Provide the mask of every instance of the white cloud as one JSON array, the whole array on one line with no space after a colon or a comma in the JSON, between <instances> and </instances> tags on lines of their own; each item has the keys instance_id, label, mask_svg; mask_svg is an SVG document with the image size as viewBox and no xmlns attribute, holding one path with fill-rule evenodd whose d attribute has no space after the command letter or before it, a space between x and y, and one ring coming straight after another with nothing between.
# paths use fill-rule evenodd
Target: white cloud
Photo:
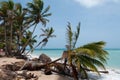
<instances>
[{"instance_id":1,"label":"white cloud","mask_svg":"<svg viewBox=\"0 0 120 80\"><path fill-rule=\"evenodd\" d=\"M86 7L89 8L97 6L110 2L115 2L116 3L120 1L120 0L74 0L77 2L81 5Z\"/></svg>"},{"instance_id":2,"label":"white cloud","mask_svg":"<svg viewBox=\"0 0 120 80\"><path fill-rule=\"evenodd\" d=\"M96 6L101 4L102 2L102 0L76 0L77 2L84 6L88 8Z\"/></svg>"}]
</instances>

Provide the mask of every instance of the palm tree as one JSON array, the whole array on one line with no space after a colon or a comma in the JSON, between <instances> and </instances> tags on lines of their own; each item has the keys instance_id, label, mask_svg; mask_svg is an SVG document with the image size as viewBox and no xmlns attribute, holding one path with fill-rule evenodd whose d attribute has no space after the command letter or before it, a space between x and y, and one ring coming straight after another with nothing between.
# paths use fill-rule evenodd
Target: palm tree
<instances>
[{"instance_id":1,"label":"palm tree","mask_svg":"<svg viewBox=\"0 0 120 80\"><path fill-rule=\"evenodd\" d=\"M5 39L5 52L7 52L7 47L6 49L7 44L6 41L7 43L6 38L7 34L6 36L7 32L6 34L7 30L6 32L6 26L4 26L6 21L7 13L7 4L0 2L0 6L1 4L0 9L0 22L1 22L0 26L2 27L3 25L4 29Z\"/></svg>"},{"instance_id":2,"label":"palm tree","mask_svg":"<svg viewBox=\"0 0 120 80\"><path fill-rule=\"evenodd\" d=\"M7 45L7 43L6 43L6 45L8 46L9 49L9 54L11 54L11 48L12 47L11 44L12 44L12 33L13 31L12 30L13 29L13 20L14 20L14 2L10 0L8 2L6 1L1 2L1 9L0 10L1 17L3 21L2 25L5 25L5 39L7 38L6 35L7 34L6 32L7 32L7 28L6 28L8 26L10 25L10 38L9 39L10 39L10 43L9 43L9 46ZM7 41L6 42L7 42Z\"/></svg>"},{"instance_id":3,"label":"palm tree","mask_svg":"<svg viewBox=\"0 0 120 80\"><path fill-rule=\"evenodd\" d=\"M6 51L5 52L10 54L7 55L11 54L12 47L13 43L15 46L16 43L15 42L16 40L14 40L17 34L18 37L17 31L18 33L19 31L19 34L24 32L19 30L22 30L20 29L22 26L25 14L22 10L22 8L21 4L17 3L16 4L11 0L7 1L5 1L1 2L0 12L1 22L2 22L1 25L4 26L5 30L4 33L5 31L5 37L6 45L6 49L5 47ZM6 39L7 41L7 39L10 40L10 43L7 43ZM17 40L17 41L18 44L20 40Z\"/></svg>"},{"instance_id":4,"label":"palm tree","mask_svg":"<svg viewBox=\"0 0 120 80\"><path fill-rule=\"evenodd\" d=\"M50 8L50 6L49 6L43 10L43 8L44 4L42 0L34 0L32 1L34 2L30 3L27 4L28 8L26 8L26 11L30 12L29 13L27 17L26 18L27 22L26 20L26 24L29 24L29 27L28 25L26 29L33 26L34 25L35 25L33 29L32 34L36 31L35 30L37 26L37 24L41 22L45 27L46 25L46 24L49 20L45 17L51 16L51 13L48 13L48 12ZM27 41L22 49L27 46L27 45L29 41L31 37L32 39L32 35L31 36Z\"/></svg>"},{"instance_id":5,"label":"palm tree","mask_svg":"<svg viewBox=\"0 0 120 80\"><path fill-rule=\"evenodd\" d=\"M67 45L66 46L68 54L67 60L68 58L68 62L72 69L72 76L73 76L75 80L78 80L77 73L77 69L76 71L74 64L73 66L72 60L73 50L75 49L75 45L79 36L80 30L80 22L77 27L77 32L73 33L71 26L71 25L68 21L67 30L67 34L66 32L67 36Z\"/></svg>"},{"instance_id":6,"label":"palm tree","mask_svg":"<svg viewBox=\"0 0 120 80\"><path fill-rule=\"evenodd\" d=\"M4 37L4 27L2 26L0 26L0 49L4 49L5 44Z\"/></svg>"},{"instance_id":7,"label":"palm tree","mask_svg":"<svg viewBox=\"0 0 120 80\"><path fill-rule=\"evenodd\" d=\"M21 45L21 46L25 46L24 45L27 41L29 38L30 36L31 38L32 32L28 31L26 31L26 35L22 38ZM32 37L29 42L28 45L30 47L30 51L31 49L33 52L33 47L34 43L36 43L37 42L35 38L38 36L36 35ZM25 51L26 47L22 50L22 53Z\"/></svg>"},{"instance_id":8,"label":"palm tree","mask_svg":"<svg viewBox=\"0 0 120 80\"><path fill-rule=\"evenodd\" d=\"M52 33L54 33L54 29L51 27L52 28L42 29L41 29L43 33L40 35L40 37L43 36L43 39L33 48L26 53L26 55L31 51L38 47L39 46L41 46L41 48L45 46L47 43L49 38L55 37L57 36Z\"/></svg>"},{"instance_id":9,"label":"palm tree","mask_svg":"<svg viewBox=\"0 0 120 80\"><path fill-rule=\"evenodd\" d=\"M23 45L21 41L22 41L23 38L24 40L24 36L28 35L26 33L26 29L25 31L26 25L25 27L26 23L26 18L27 12L23 7L22 9L22 5L19 3L14 4L16 5L15 10L16 17L15 18L16 21L14 23L15 27L14 25L14 29L15 33L14 31L15 38L17 42L16 43L17 54L21 54L21 50L22 52L21 48ZM29 43L28 44L29 46ZM24 50L23 49L23 51L24 51Z\"/></svg>"},{"instance_id":10,"label":"palm tree","mask_svg":"<svg viewBox=\"0 0 120 80\"><path fill-rule=\"evenodd\" d=\"M105 44L106 43L102 41L98 42L90 43L86 45L80 46L82 47L78 47L76 48L75 46L77 42L79 36L80 30L80 22L77 27L77 31L75 32L72 31L71 25L72 24L68 23L67 30L67 42L68 44L66 45L68 54L67 61L68 59L68 62L72 69L72 74L75 80L78 80L78 74L82 75L81 76L81 78L88 78L87 73L87 71L85 70L89 69L98 73L99 74L100 74L97 68L98 67L103 67L101 68L105 69L104 64L105 62L106 64L107 54L108 54L103 48Z\"/></svg>"},{"instance_id":11,"label":"palm tree","mask_svg":"<svg viewBox=\"0 0 120 80\"><path fill-rule=\"evenodd\" d=\"M2 1L0 6L0 25L4 27L5 38L6 48L5 46L6 54L8 51L8 55L12 54L11 53L12 47L12 45L15 45L16 48L14 49L18 49L16 51L21 54L24 50L29 44L31 41L33 37L33 33L34 33L37 26L37 24L41 23L45 26L47 25L45 24L49 21L46 17L50 16L51 14L52 13L48 13L48 12L50 8L50 6L49 6L46 8L45 9L43 8L44 4L42 0L33 0L33 3L29 3L27 4L28 8L22 8L22 5L18 3L15 3L11 0L7 1ZM23 45L21 41L25 38L26 34L26 31L32 27L33 29L33 31L31 31L31 35L27 39L25 44ZM9 43L6 41L9 40Z\"/></svg>"},{"instance_id":12,"label":"palm tree","mask_svg":"<svg viewBox=\"0 0 120 80\"><path fill-rule=\"evenodd\" d=\"M49 38L53 37L57 37L54 35L53 34L54 30L51 26L51 28L43 29L41 29L43 32L44 33L39 36L43 36L45 37L41 40L43 41L41 41L33 48L32 46L31 49L24 55L26 55L30 52L34 50L36 48L41 45L41 48L45 46L47 43ZM23 68L29 60L27 61L26 61L22 67L19 69L22 70ZM35 42L34 39L33 42ZM25 43L25 40L24 41Z\"/></svg>"}]
</instances>

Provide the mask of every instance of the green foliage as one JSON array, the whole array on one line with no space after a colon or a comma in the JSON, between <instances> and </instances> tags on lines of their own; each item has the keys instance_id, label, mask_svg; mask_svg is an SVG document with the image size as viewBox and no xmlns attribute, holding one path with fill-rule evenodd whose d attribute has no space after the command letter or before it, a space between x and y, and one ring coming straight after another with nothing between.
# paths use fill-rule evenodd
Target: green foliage
<instances>
[{"instance_id":1,"label":"green foliage","mask_svg":"<svg viewBox=\"0 0 120 80\"><path fill-rule=\"evenodd\" d=\"M105 44L105 42L101 41L97 42L96 42L82 46L82 48L88 49L94 51L95 55L95 58L97 58L103 62L105 63L107 58L108 52L106 52L103 48Z\"/></svg>"},{"instance_id":2,"label":"green foliage","mask_svg":"<svg viewBox=\"0 0 120 80\"><path fill-rule=\"evenodd\" d=\"M46 17L52 16L51 15L51 13L48 13L48 12L50 8L50 6L49 6L43 10L44 6L43 7L44 4L42 0L33 0L33 2L30 2L27 4L28 8L29 9L27 9L31 18L31 20L29 21L33 22L33 24L41 22L45 27L47 25L45 24L49 21ZM32 20L33 19L35 20Z\"/></svg>"},{"instance_id":3,"label":"green foliage","mask_svg":"<svg viewBox=\"0 0 120 80\"><path fill-rule=\"evenodd\" d=\"M71 26L70 22L69 24L68 22L67 29L67 43L68 57L68 61L72 68L72 64L75 65L78 72L79 73L81 74L81 78L88 78L87 72L86 69L88 69L94 72L97 72L100 76L99 70L98 72L98 67L100 67L104 69L105 69L104 63L106 63L106 59L109 59L107 58L108 52L103 49L104 45L105 47L105 42L103 41L95 42L84 45L76 48L75 46L77 42L80 32L80 24L79 22L77 28L76 32L73 32ZM75 74L74 72L73 74Z\"/></svg>"},{"instance_id":4,"label":"green foliage","mask_svg":"<svg viewBox=\"0 0 120 80\"><path fill-rule=\"evenodd\" d=\"M78 23L77 30L74 32L73 32L71 27L72 27L70 23L68 21L67 30L67 34L66 32L67 36L66 35L67 39L67 46L69 49L70 50L74 49L79 36L80 30L80 23Z\"/></svg>"},{"instance_id":5,"label":"green foliage","mask_svg":"<svg viewBox=\"0 0 120 80\"><path fill-rule=\"evenodd\" d=\"M43 33L43 34L40 35L40 37L43 36L44 37L40 43L39 45L42 44L41 48L42 47L44 47L47 43L49 38L54 37L55 37L57 36L52 33L54 33L54 29L51 27L52 28L42 29L41 29Z\"/></svg>"},{"instance_id":6,"label":"green foliage","mask_svg":"<svg viewBox=\"0 0 120 80\"><path fill-rule=\"evenodd\" d=\"M3 49L4 47L4 43L0 43L0 49Z\"/></svg>"},{"instance_id":7,"label":"green foliage","mask_svg":"<svg viewBox=\"0 0 120 80\"><path fill-rule=\"evenodd\" d=\"M0 40L4 43L5 43L6 49L5 51L8 51L5 53L10 53L7 55L11 55L12 51L12 49L16 49L17 50L15 50L17 54L22 54L25 50L28 45L33 51L34 45L34 43L38 42L36 40L36 36L34 36L34 33L38 24L40 23L44 25L45 27L46 25L49 20L46 18L49 16L51 16L51 13L48 12L50 8L50 6L48 6L48 7L44 9L44 2L41 0L33 0L33 2L28 2L27 7L28 8L23 8L23 6L19 3L14 3L14 1L10 0L7 1L1 1L0 4L0 26L2 27L2 31L1 30L0 32L1 33L2 32L3 34L2 35L0 33L0 36L1 38L1 36L3 37L4 35L4 40ZM49 34L46 35L49 37L53 37L51 36L54 31L52 27L51 29L50 27ZM31 30L32 28L33 30L33 31ZM13 47L14 44L14 48ZM32 31L29 31L30 30Z\"/></svg>"}]
</instances>

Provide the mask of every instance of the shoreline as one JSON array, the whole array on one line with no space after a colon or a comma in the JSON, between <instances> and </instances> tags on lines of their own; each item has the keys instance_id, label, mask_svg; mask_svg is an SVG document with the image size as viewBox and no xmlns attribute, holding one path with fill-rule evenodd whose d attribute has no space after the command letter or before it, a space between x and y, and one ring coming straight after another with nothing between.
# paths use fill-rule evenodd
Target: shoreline
<instances>
[{"instance_id":1,"label":"shoreline","mask_svg":"<svg viewBox=\"0 0 120 80\"><path fill-rule=\"evenodd\" d=\"M106 74L102 73L101 72L101 76L98 76L96 73L92 72L88 72L88 76L90 77L90 80L94 80L92 79L99 80L120 80L120 69L112 68L110 68L106 67L106 69L109 73ZM39 76L39 79L37 80L48 80L49 77L49 80L70 80L70 78L65 76L54 73L51 75L43 75L45 74L41 71L29 71L27 72L33 73L38 76ZM2 57L4 58L0 58L0 67L2 65L9 64L20 61L24 61L21 59L12 58ZM52 58L52 60L54 59L56 58Z\"/></svg>"},{"instance_id":2,"label":"shoreline","mask_svg":"<svg viewBox=\"0 0 120 80\"><path fill-rule=\"evenodd\" d=\"M120 78L120 69L112 68L108 68L107 66L106 70L110 73L104 74L105 73L101 73L101 76L99 76L95 73L91 72L88 72L88 74L90 78L90 80L94 79L97 80L119 80ZM51 75L43 75L45 74L41 71L29 71L27 72L33 73L39 77L39 79L37 80L42 80L40 79L45 80L49 80L47 79L52 80L72 80L70 78L65 76L54 73ZM1 58L0 59L0 67L2 65L9 64L20 61L24 61L21 59L11 58L3 57ZM52 58L53 61L55 58Z\"/></svg>"},{"instance_id":3,"label":"shoreline","mask_svg":"<svg viewBox=\"0 0 120 80\"><path fill-rule=\"evenodd\" d=\"M94 79L97 80L120 80L120 68L110 67L111 66L106 66L106 71L110 72L106 74L102 73L101 74L100 72L101 76L99 76L95 73L91 72L88 72L88 74L91 79L90 80ZM60 57L51 57L52 60L55 60L59 58ZM36 55L30 55L34 58L38 58L38 56ZM100 70L101 70L101 69L100 68Z\"/></svg>"}]
</instances>

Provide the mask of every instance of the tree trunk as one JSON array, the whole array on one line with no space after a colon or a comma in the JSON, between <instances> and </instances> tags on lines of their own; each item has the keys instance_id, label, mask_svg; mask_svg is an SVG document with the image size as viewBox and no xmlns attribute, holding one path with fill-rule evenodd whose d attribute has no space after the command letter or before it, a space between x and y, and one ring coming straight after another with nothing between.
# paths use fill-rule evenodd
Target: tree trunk
<instances>
[{"instance_id":1,"label":"tree trunk","mask_svg":"<svg viewBox=\"0 0 120 80\"><path fill-rule=\"evenodd\" d=\"M32 37L33 33L34 33L37 26L37 24L36 24L33 30L31 35L27 41L23 46L20 51L22 53L24 49L25 49L29 42Z\"/></svg>"},{"instance_id":2,"label":"tree trunk","mask_svg":"<svg viewBox=\"0 0 120 80\"><path fill-rule=\"evenodd\" d=\"M10 28L11 26L10 35L10 49L9 47L10 51L9 49L9 54L12 55L12 30L13 32L12 28L13 30L12 23L10 20Z\"/></svg>"},{"instance_id":3,"label":"tree trunk","mask_svg":"<svg viewBox=\"0 0 120 80\"><path fill-rule=\"evenodd\" d=\"M6 29L7 25L5 25L5 53L8 57L8 51L7 46L8 48L7 41L7 27Z\"/></svg>"}]
</instances>

